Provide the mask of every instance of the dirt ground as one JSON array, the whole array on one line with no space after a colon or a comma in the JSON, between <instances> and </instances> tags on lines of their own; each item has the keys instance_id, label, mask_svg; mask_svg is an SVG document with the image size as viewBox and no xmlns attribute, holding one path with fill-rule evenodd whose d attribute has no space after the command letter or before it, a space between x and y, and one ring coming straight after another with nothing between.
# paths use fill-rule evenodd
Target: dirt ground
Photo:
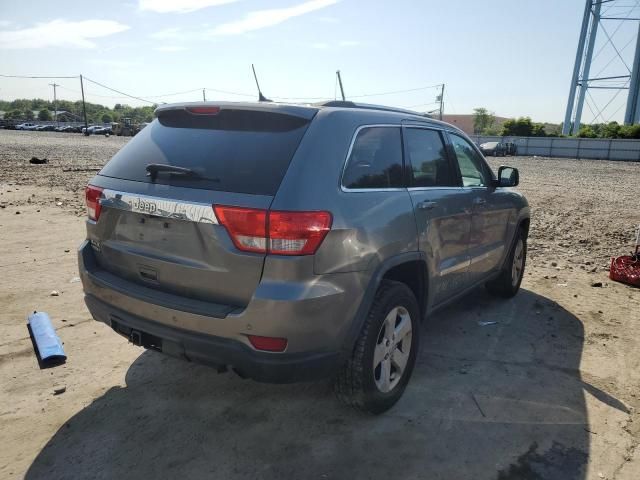
<instances>
[{"instance_id":1,"label":"dirt ground","mask_svg":"<svg viewBox=\"0 0 640 480\"><path fill-rule=\"evenodd\" d=\"M0 478L59 479L97 478L340 479L600 479L637 480L640 476L640 290L610 281L607 276L609 257L631 251L635 226L640 223L640 164L522 157L492 160L493 167L505 162L521 169L521 190L527 195L533 211L527 272L520 293L510 301L492 299L481 288L464 301L430 317L423 328L417 367L404 397L390 412L379 417L363 416L340 405L332 395L329 382L279 386L260 384L134 347L104 325L93 321L84 305L74 252L84 236L83 185L107 159L126 142L124 138L0 131ZM25 317L34 310L49 312L69 359L63 366L40 371L28 335ZM32 156L49 158L47 166L28 165Z\"/></svg>"}]
</instances>

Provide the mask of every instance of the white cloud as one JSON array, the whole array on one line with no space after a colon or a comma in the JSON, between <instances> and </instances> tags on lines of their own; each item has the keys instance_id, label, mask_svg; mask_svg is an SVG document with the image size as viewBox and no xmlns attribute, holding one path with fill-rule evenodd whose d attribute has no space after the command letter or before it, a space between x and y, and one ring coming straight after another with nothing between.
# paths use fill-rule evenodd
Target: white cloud
<instances>
[{"instance_id":1,"label":"white cloud","mask_svg":"<svg viewBox=\"0 0 640 480\"><path fill-rule=\"evenodd\" d=\"M10 21L4 20L0 20L0 28L2 28L10 26L13 23Z\"/></svg>"},{"instance_id":2,"label":"white cloud","mask_svg":"<svg viewBox=\"0 0 640 480\"><path fill-rule=\"evenodd\" d=\"M349 47L358 46L362 45L362 42L353 40L344 40L342 41L341 41L337 44L341 47Z\"/></svg>"},{"instance_id":3,"label":"white cloud","mask_svg":"<svg viewBox=\"0 0 640 480\"><path fill-rule=\"evenodd\" d=\"M186 50L186 47L180 46L166 45L168 46L160 46L155 48L156 51L165 52L177 52Z\"/></svg>"},{"instance_id":4,"label":"white cloud","mask_svg":"<svg viewBox=\"0 0 640 480\"><path fill-rule=\"evenodd\" d=\"M323 17L318 17L317 20L324 23L339 23L340 21L338 18L329 16L321 16Z\"/></svg>"},{"instance_id":5,"label":"white cloud","mask_svg":"<svg viewBox=\"0 0 640 480\"><path fill-rule=\"evenodd\" d=\"M91 39L108 36L131 28L116 21L104 20L69 21L58 19L45 23L38 23L34 27L0 32L0 49L28 49L50 47L93 48L97 45Z\"/></svg>"},{"instance_id":6,"label":"white cloud","mask_svg":"<svg viewBox=\"0 0 640 480\"><path fill-rule=\"evenodd\" d=\"M236 2L237 0L139 0L139 6L140 10L152 11L158 13L187 13L213 6L217 6Z\"/></svg>"},{"instance_id":7,"label":"white cloud","mask_svg":"<svg viewBox=\"0 0 640 480\"><path fill-rule=\"evenodd\" d=\"M183 38L184 34L181 29L176 27L172 27L158 31L149 35L151 38L164 40L167 39L178 39Z\"/></svg>"},{"instance_id":8,"label":"white cloud","mask_svg":"<svg viewBox=\"0 0 640 480\"><path fill-rule=\"evenodd\" d=\"M317 49L325 49L329 48L330 45L327 43L322 42L318 42L310 45L312 48Z\"/></svg>"},{"instance_id":9,"label":"white cloud","mask_svg":"<svg viewBox=\"0 0 640 480\"><path fill-rule=\"evenodd\" d=\"M244 19L219 25L209 33L213 35L236 35L277 25L289 19L309 13L335 4L340 0L311 0L304 3L290 7L252 11L247 14Z\"/></svg>"}]
</instances>

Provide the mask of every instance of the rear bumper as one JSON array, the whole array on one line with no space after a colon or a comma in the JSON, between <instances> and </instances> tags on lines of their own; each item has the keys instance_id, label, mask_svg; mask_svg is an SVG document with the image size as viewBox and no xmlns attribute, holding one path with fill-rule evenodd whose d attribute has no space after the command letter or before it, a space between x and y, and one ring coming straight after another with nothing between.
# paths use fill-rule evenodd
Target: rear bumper
<instances>
[{"instance_id":1,"label":"rear bumper","mask_svg":"<svg viewBox=\"0 0 640 480\"><path fill-rule=\"evenodd\" d=\"M91 295L85 295L85 302L94 319L111 327L118 333L130 339L132 331L141 345L181 359L216 367L232 367L240 374L257 381L272 383L286 383L316 380L330 376L340 367L341 355L337 352L265 353L256 351L242 343L231 339L201 334L167 326L131 315L108 304Z\"/></svg>"},{"instance_id":2,"label":"rear bumper","mask_svg":"<svg viewBox=\"0 0 640 480\"><path fill-rule=\"evenodd\" d=\"M145 287L109 274L97 264L91 245L85 241L78 251L79 270L85 293L85 301L93 317L129 338L132 329L143 334L142 345L185 359L217 366L231 366L246 376L259 381L283 383L316 379L329 376L339 368L345 353L344 344L363 295L363 280L359 273L321 276L306 284L283 280L269 280L269 275L264 275L249 305L243 308L191 300ZM280 353L258 351L251 346L247 335L288 338L287 351Z\"/></svg>"}]
</instances>

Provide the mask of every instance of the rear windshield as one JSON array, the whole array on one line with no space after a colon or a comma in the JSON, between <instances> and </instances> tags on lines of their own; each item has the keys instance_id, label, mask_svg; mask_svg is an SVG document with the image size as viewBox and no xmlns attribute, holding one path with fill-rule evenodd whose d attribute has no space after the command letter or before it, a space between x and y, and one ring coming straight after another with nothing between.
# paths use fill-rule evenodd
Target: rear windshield
<instances>
[{"instance_id":1,"label":"rear windshield","mask_svg":"<svg viewBox=\"0 0 640 480\"><path fill-rule=\"evenodd\" d=\"M260 111L224 110L217 115L193 115L184 111L163 112L160 117L143 129L104 166L99 175L143 182L153 182L146 169L149 164L169 165L191 169L196 175L180 175L163 172L156 175L155 183L167 184L184 187L253 194L274 195L307 128L310 120L286 114Z\"/></svg>"}]
</instances>

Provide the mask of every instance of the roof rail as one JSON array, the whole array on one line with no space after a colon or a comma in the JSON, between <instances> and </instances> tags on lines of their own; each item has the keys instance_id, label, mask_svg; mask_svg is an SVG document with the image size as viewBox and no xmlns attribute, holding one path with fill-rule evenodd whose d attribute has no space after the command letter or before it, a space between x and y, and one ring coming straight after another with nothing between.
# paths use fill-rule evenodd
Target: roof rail
<instances>
[{"instance_id":1,"label":"roof rail","mask_svg":"<svg viewBox=\"0 0 640 480\"><path fill-rule=\"evenodd\" d=\"M313 104L313 105L323 107L331 107L354 108L374 110L384 111L407 114L428 118L432 118L431 116L425 113L420 113L415 111L393 107L372 104L360 103L356 103L352 101L332 100Z\"/></svg>"}]
</instances>

